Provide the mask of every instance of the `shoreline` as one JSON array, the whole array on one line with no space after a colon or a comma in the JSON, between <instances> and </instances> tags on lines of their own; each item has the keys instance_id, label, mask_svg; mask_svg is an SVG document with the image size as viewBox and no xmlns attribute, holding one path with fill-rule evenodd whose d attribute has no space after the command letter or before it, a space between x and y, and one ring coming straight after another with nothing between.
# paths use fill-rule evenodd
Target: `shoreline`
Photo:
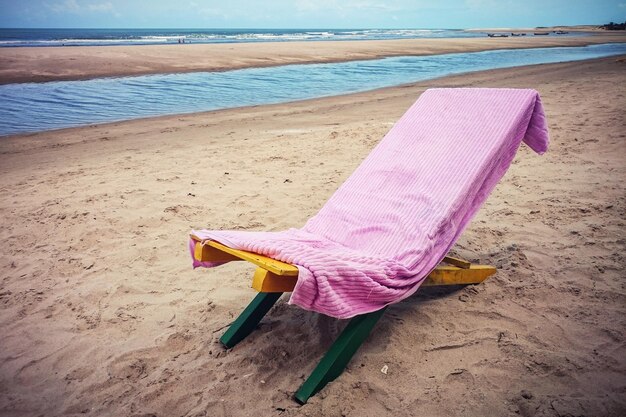
<instances>
[{"instance_id":1,"label":"shoreline","mask_svg":"<svg viewBox=\"0 0 626 417\"><path fill-rule=\"evenodd\" d=\"M387 40L279 42L255 43L111 46L38 47L12 48L0 48L0 84L73 80L155 74L222 71L256 67L266 67L293 64L331 63L399 56L420 56L462 52L478 52L487 50L579 46L607 43L617 43L626 42L626 33L603 33L586 36L502 38L464 38Z\"/></svg>"},{"instance_id":2,"label":"shoreline","mask_svg":"<svg viewBox=\"0 0 626 417\"><path fill-rule=\"evenodd\" d=\"M219 415L240 416L280 414L286 416L403 415L418 408L423 415L571 415L621 415L626 406L622 388L626 359L622 353L626 332L624 214L626 210L625 124L626 92L626 59L610 58L482 71L360 93L287 103L154 118L44 132L0 140L0 234L4 247L0 254L1 286L0 413L23 415ZM451 255L499 268L496 275L479 286L445 289L423 288L407 300L391 306L344 373L302 407L290 397L342 329L342 323L279 301L247 341L228 351L218 343L223 330L256 294L249 285L254 267L235 262L208 270L192 270L186 241L190 229L282 230L303 225L328 199L424 90L433 87L490 87L535 88L540 92L550 128L551 148L541 157L522 146L509 170L452 249Z\"/></svg>"},{"instance_id":3,"label":"shoreline","mask_svg":"<svg viewBox=\"0 0 626 417\"><path fill-rule=\"evenodd\" d=\"M606 29L602 29L599 25L577 25L573 26L547 26L543 27L509 28L505 27L485 28L476 28L464 29L469 32L510 32L514 33L527 32L525 33L548 31L548 32L559 31L566 31L572 33L574 32L579 33L610 33Z\"/></svg>"},{"instance_id":4,"label":"shoreline","mask_svg":"<svg viewBox=\"0 0 626 417\"><path fill-rule=\"evenodd\" d=\"M406 83L346 94L342 94L269 104L252 105L248 105L212 110L184 113L174 113L165 115L153 116L99 123L95 123L78 126L32 132L28 132L2 136L0 136L0 142L13 139L20 140L21 138L32 137L49 134L68 133L76 129L90 129L111 126L117 126L121 124L136 122L164 121L196 116L208 115L224 112L236 112L251 109L311 102L315 102L319 100L347 98L378 93L383 93L387 90L391 90L408 88L423 84L433 84L440 80L459 77L464 78L472 75L510 70L514 71L556 65L565 65L577 63L586 63L605 60L613 60L626 61L626 55L615 55L617 56L589 59L585 60L556 63L525 65L507 68L473 71L458 74L439 77L428 80Z\"/></svg>"}]
</instances>

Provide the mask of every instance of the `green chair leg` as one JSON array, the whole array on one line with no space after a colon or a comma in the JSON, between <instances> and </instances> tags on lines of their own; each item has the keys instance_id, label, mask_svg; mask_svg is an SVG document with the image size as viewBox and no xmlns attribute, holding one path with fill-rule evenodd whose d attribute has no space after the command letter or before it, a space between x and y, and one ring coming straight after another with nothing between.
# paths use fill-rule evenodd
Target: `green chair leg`
<instances>
[{"instance_id":1,"label":"green chair leg","mask_svg":"<svg viewBox=\"0 0 626 417\"><path fill-rule=\"evenodd\" d=\"M232 348L251 333L256 327L260 321L280 297L283 293L259 293L245 309L233 323L220 339L220 341L226 348Z\"/></svg>"},{"instance_id":2,"label":"green chair leg","mask_svg":"<svg viewBox=\"0 0 626 417\"><path fill-rule=\"evenodd\" d=\"M339 336L322 359L306 381L302 385L295 394L295 400L301 404L305 404L309 398L322 389L325 385L338 377L343 371L348 363L369 334L386 309L386 308L370 313L354 317Z\"/></svg>"}]
</instances>

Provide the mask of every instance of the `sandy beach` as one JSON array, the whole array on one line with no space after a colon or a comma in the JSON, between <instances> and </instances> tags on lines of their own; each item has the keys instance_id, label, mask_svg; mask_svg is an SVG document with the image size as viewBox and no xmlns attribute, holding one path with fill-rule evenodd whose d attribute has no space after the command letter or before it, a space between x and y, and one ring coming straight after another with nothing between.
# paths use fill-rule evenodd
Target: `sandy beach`
<instances>
[{"instance_id":1,"label":"sandy beach","mask_svg":"<svg viewBox=\"0 0 626 417\"><path fill-rule=\"evenodd\" d=\"M626 141L626 57L481 72L357 94L276 105L147 119L9 137L0 139L0 271L0 415L15 416L453 416L617 416L626 414L626 289L625 285ZM208 270L192 270L186 246L190 228L277 230L300 226L320 208L426 87L533 87L542 94L551 132L551 150L541 158L523 146L513 165L451 252L461 257L498 266L499 273L482 285L458 289L423 289L406 301L391 307L342 375L302 407L290 398L346 323L286 305L285 295L249 339L226 351L217 339L256 293L250 288L252 267L239 262ZM104 75L176 71L182 55L198 60L193 70L272 64L375 56L367 42L359 42L329 53L325 43L310 43L303 52L282 53L283 44L265 45L273 54L254 45L237 45L237 60L227 53L215 60L199 59L211 47L228 51L229 45L193 45L153 48L29 48L39 55L40 69L18 48L0 50L1 81L69 79ZM475 48L520 46L517 39L438 40L438 52ZM384 55L437 49L422 42L388 42ZM89 65L68 65L86 53L90 55ZM110 68L101 69L98 60L117 56Z\"/></svg>"},{"instance_id":2,"label":"sandy beach","mask_svg":"<svg viewBox=\"0 0 626 417\"><path fill-rule=\"evenodd\" d=\"M20 82L40 82L58 80L75 80L101 77L183 72L216 71L253 67L263 67L290 64L321 62L335 62L372 59L393 56L427 55L460 52L474 52L487 50L541 47L576 46L618 42L626 42L626 35L622 33L609 33L605 32L587 36L564 36L491 38L429 39L342 41L275 42L259 43L110 46L0 48L0 84Z\"/></svg>"}]
</instances>

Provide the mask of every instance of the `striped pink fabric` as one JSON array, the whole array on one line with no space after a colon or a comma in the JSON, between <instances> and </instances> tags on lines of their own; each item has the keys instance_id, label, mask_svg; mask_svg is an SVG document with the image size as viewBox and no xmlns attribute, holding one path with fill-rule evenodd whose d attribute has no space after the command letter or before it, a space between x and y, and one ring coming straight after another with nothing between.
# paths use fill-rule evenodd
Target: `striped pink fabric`
<instances>
[{"instance_id":1,"label":"striped pink fabric","mask_svg":"<svg viewBox=\"0 0 626 417\"><path fill-rule=\"evenodd\" d=\"M338 318L347 318L374 311L410 296L443 258L510 165L522 140L540 155L548 149L548 135L544 112L538 93L528 89L461 89L428 89L396 124L379 144L314 217L301 228L278 232L259 232L195 230L191 233L203 240L214 240L231 247L254 252L297 265L300 273L289 303ZM216 265L194 261L194 267Z\"/></svg>"}]
</instances>

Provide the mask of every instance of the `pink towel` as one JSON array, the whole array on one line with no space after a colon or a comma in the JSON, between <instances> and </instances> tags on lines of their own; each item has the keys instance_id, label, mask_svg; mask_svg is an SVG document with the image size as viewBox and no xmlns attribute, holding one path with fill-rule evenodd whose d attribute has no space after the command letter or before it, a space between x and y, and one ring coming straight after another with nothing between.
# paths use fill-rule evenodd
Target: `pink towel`
<instances>
[{"instance_id":1,"label":"pink towel","mask_svg":"<svg viewBox=\"0 0 626 417\"><path fill-rule=\"evenodd\" d=\"M539 154L545 153L548 145L547 125L538 92L527 89L427 89L318 213L301 228L278 232L258 232L193 230L192 234L203 240L214 240L233 248L259 253L298 266L299 277L289 303L338 318L347 318L374 311L410 296L444 257L510 165L522 140ZM194 267L216 265L194 261Z\"/></svg>"}]
</instances>

